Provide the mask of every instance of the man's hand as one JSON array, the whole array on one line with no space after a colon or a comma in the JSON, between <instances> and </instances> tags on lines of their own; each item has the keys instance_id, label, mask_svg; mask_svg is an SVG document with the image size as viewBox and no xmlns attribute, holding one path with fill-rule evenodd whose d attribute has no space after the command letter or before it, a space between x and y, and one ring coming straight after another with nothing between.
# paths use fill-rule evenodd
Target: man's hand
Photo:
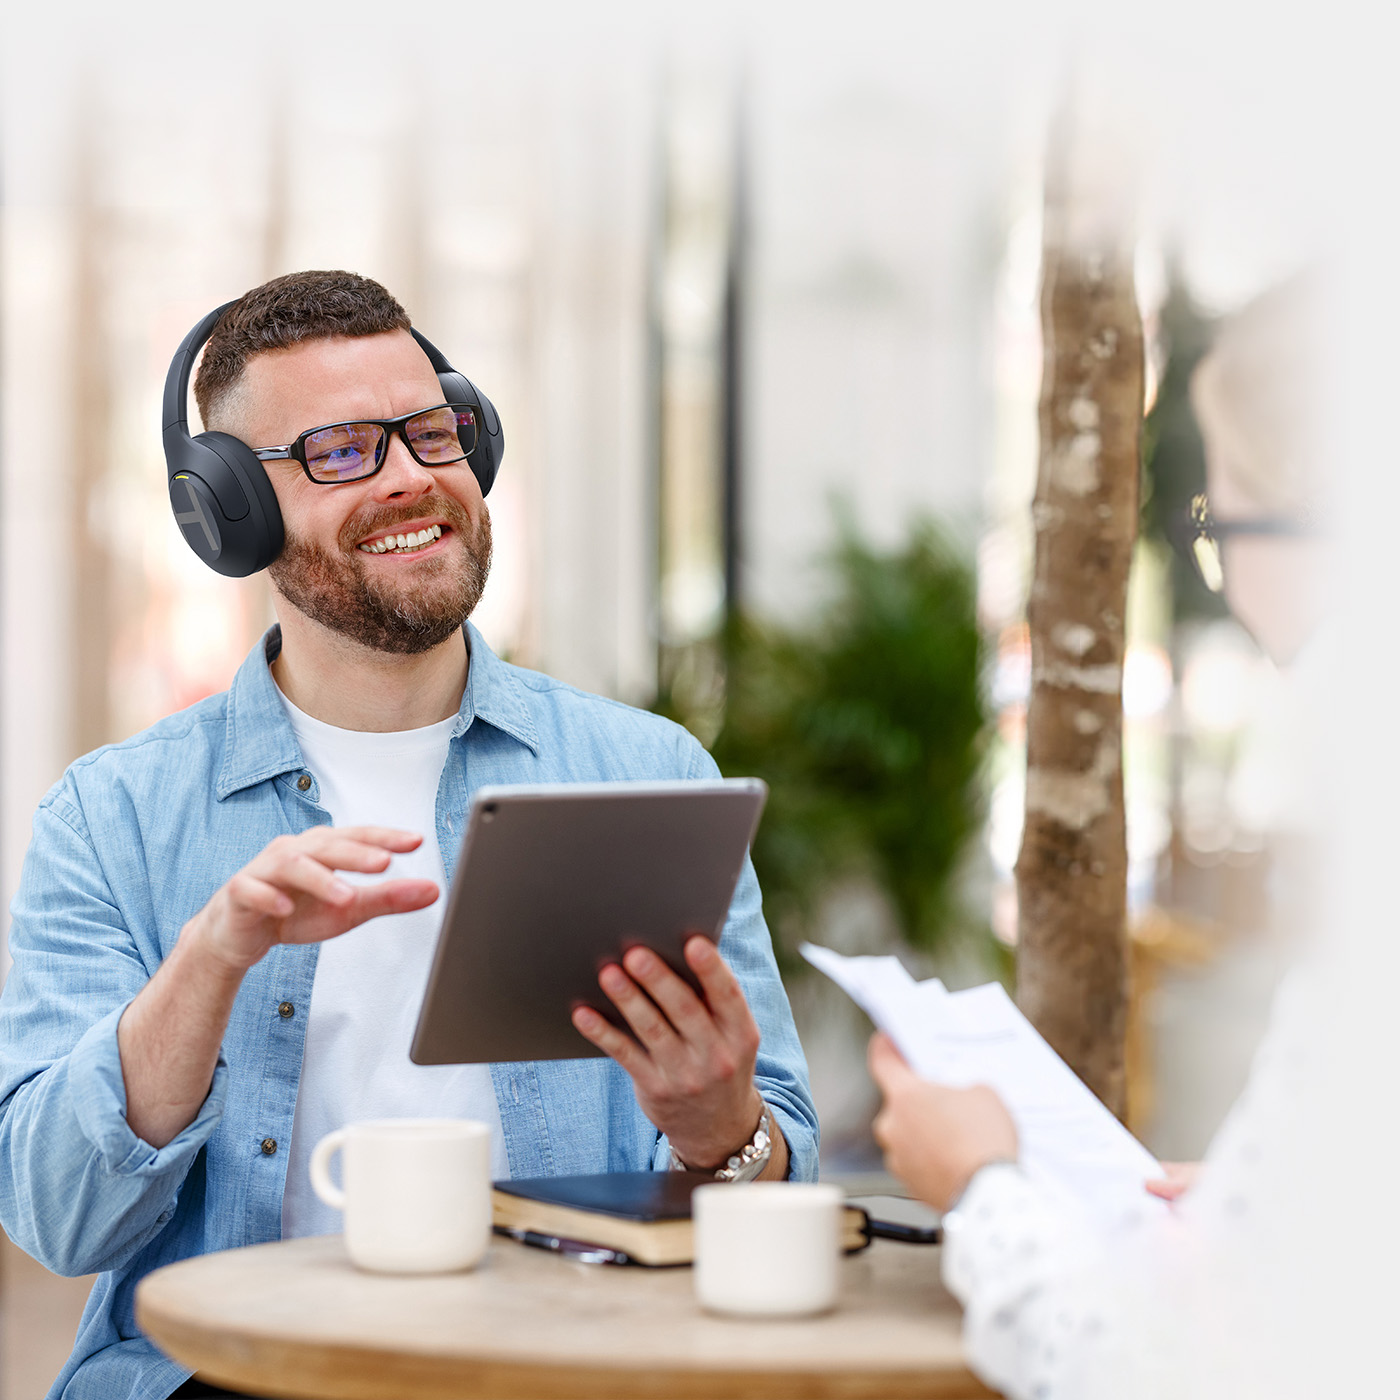
<instances>
[{"instance_id":1,"label":"man's hand","mask_svg":"<svg viewBox=\"0 0 1400 1400\"><path fill-rule=\"evenodd\" d=\"M438 896L437 884L425 879L393 879L370 885L352 885L335 874L339 869L374 875L387 869L393 854L411 852L422 843L421 835L391 828L317 826L299 835L278 837L222 887L181 933L231 972L243 973L277 944L321 942L380 915L413 911L431 905Z\"/></svg>"},{"instance_id":2,"label":"man's hand","mask_svg":"<svg viewBox=\"0 0 1400 1400\"><path fill-rule=\"evenodd\" d=\"M162 1148L191 1123L208 1094L229 1015L246 971L278 943L309 943L330 939L374 917L427 907L438 897L437 885L424 879L398 879L353 887L334 872L344 870L373 874L386 870L393 854L415 850L423 838L411 832L377 827L321 828L276 839L243 869L233 876L185 926L175 947L120 1018L117 1037L127 1100L126 1119L134 1134Z\"/></svg>"},{"instance_id":3,"label":"man's hand","mask_svg":"<svg viewBox=\"0 0 1400 1400\"><path fill-rule=\"evenodd\" d=\"M995 1161L1016 1159L1018 1144L1015 1126L1001 1098L985 1084L961 1090L923 1080L916 1075L887 1036L877 1031L870 1043L868 1058L870 1072L884 1095L884 1106L872 1125L875 1137L884 1152L886 1168L919 1198L941 1210L948 1209L980 1167Z\"/></svg>"},{"instance_id":4,"label":"man's hand","mask_svg":"<svg viewBox=\"0 0 1400 1400\"><path fill-rule=\"evenodd\" d=\"M636 946L624 955L621 966L610 964L599 973L599 984L636 1035L635 1041L589 1007L576 1007L571 1020L582 1035L616 1061L632 1078L639 1105L648 1118L666 1135L679 1157L693 1169L715 1169L753 1137L763 1108L753 1080L760 1034L736 978L709 939L695 934L685 944L684 957L703 989L703 1000L652 951ZM788 1150L779 1132L766 1176L786 1176Z\"/></svg>"}]
</instances>

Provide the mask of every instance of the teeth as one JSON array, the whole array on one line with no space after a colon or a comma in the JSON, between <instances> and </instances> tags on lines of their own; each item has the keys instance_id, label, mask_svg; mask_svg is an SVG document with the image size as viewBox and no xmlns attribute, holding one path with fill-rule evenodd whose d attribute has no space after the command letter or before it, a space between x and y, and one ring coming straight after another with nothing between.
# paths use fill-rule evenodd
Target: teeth
<instances>
[{"instance_id":1,"label":"teeth","mask_svg":"<svg viewBox=\"0 0 1400 1400\"><path fill-rule=\"evenodd\" d=\"M362 543L358 546L362 551L374 553L397 552L412 552L434 541L442 536L442 527L434 525L409 534L387 535L373 542Z\"/></svg>"}]
</instances>

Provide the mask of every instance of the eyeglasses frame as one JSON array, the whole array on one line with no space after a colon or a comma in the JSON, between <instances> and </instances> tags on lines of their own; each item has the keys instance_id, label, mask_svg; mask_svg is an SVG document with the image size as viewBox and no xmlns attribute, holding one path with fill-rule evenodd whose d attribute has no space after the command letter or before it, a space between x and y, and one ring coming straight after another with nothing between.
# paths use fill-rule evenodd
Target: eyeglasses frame
<instances>
[{"instance_id":1,"label":"eyeglasses frame","mask_svg":"<svg viewBox=\"0 0 1400 1400\"><path fill-rule=\"evenodd\" d=\"M388 447L394 435L398 435L417 464L429 469L454 465L469 459L480 440L480 426L477 422L478 407L464 402L443 402L388 420L361 419L341 420L308 429L289 444L253 449L254 454L260 461L293 460L298 462L308 480L317 485L333 486L357 483L371 478L382 469L388 455ZM385 432L383 450L372 470L355 477L330 481L314 478L306 458L305 443L312 435L334 428L360 425L377 426ZM477 430L477 440L471 449L450 461L426 462L417 453L408 437L406 426L408 421L441 408L469 411Z\"/></svg>"}]
</instances>

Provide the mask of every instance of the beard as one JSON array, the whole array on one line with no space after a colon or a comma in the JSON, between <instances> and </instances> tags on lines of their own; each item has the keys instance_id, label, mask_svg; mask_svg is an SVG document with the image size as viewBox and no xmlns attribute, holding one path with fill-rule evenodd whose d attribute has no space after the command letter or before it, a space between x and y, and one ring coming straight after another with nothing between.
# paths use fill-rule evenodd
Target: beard
<instances>
[{"instance_id":1,"label":"beard","mask_svg":"<svg viewBox=\"0 0 1400 1400\"><path fill-rule=\"evenodd\" d=\"M340 531L337 552L288 533L283 551L268 569L279 592L298 610L326 628L368 648L397 655L415 655L431 650L459 631L480 600L488 576L492 550L490 518L484 504L478 525L474 524L459 502L435 495L417 501L412 509L386 507L354 516ZM463 545L415 563L411 579L400 583L372 577L356 544L370 534L428 515L439 515Z\"/></svg>"}]
</instances>

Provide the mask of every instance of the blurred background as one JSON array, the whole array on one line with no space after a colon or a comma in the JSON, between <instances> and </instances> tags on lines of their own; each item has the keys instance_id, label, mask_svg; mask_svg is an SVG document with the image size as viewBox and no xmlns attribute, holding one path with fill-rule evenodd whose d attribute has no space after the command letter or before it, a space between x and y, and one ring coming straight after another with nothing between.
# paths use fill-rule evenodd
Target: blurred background
<instances>
[{"instance_id":1,"label":"blurred background","mask_svg":"<svg viewBox=\"0 0 1400 1400\"><path fill-rule=\"evenodd\" d=\"M1299 840L1278 672L1170 544L1167 522L1203 484L1203 448L1186 387L1220 320L1304 267L1317 250L1312 202L1294 175L1319 158L1304 101L1281 101L1298 36L1233 13L1177 13L1170 31L1087 7L991 6L978 18L873 5L861 16L770 3L745 11L520 5L508 17L468 6L250 8L235 25L153 8L8 19L4 100L0 626L0 882L9 905L37 801L73 758L222 688L272 617L264 581L217 578L181 542L165 502L157 403L174 346L206 309L294 268L345 267L379 279L501 410L509 446L491 501L497 556L477 624L502 656L688 723L731 773L761 773L774 789L756 855L824 1126L824 1170L851 1178L878 1171L861 1015L794 957L803 936L852 952L890 952L955 986L1013 974L1029 648L1025 625L1040 380L1039 278L1046 123L1067 89L1087 82L1111 96L1140 174L1136 284L1149 344L1143 521L1130 590L1124 697L1132 957L1130 1125L1163 1158L1198 1156L1239 1088L1286 951L1275 915ZM70 1343L85 1285L53 1280L8 1246L0 1279L0 1397L42 1394Z\"/></svg>"}]
</instances>

